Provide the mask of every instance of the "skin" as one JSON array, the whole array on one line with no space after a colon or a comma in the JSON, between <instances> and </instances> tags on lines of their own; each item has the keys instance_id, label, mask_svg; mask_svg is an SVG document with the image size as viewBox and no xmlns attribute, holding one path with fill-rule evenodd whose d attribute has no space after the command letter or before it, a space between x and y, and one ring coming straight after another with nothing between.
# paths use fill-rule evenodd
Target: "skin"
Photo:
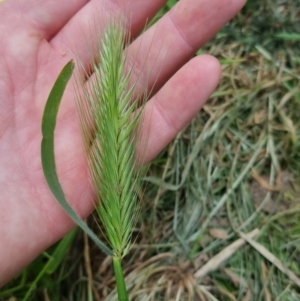
<instances>
[{"instance_id":1,"label":"skin","mask_svg":"<svg viewBox=\"0 0 300 301\"><path fill-rule=\"evenodd\" d=\"M109 17L117 15L130 22L130 29L133 36L137 35L143 28L147 19L151 18L166 1L162 0L143 1L135 0L76 0L70 1L38 0L7 0L0 4L0 212L0 287L25 267L41 252L66 234L74 225L53 197L46 183L42 172L40 154L41 132L41 119L46 100L55 80L65 64L77 55L86 67L93 55L92 40L100 36L96 29L104 26ZM143 34L141 43L139 39L132 43L126 51L128 56L133 58L137 56L137 64L143 72L151 70L148 82L150 84L157 80L157 93L148 101L145 118L150 122L149 142L146 156L148 161L157 155L196 114L218 85L222 70L217 60L207 54L193 58L194 53L220 30L245 4L245 0L182 0L155 25ZM88 217L93 208L91 197L92 191L85 161L75 105L72 85L69 85L62 102L56 129L55 151L59 178L68 200L82 218ZM91 30L90 19L95 20L98 26ZM147 53L147 47L151 47L145 64L142 55Z\"/></svg>"}]
</instances>

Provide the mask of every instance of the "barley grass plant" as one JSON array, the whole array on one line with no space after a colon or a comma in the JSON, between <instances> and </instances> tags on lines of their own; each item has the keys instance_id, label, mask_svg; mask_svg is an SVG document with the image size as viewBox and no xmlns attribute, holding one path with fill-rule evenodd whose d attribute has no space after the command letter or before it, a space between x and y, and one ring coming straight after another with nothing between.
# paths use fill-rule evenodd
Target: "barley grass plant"
<instances>
[{"instance_id":1,"label":"barley grass plant","mask_svg":"<svg viewBox=\"0 0 300 301\"><path fill-rule=\"evenodd\" d=\"M121 264L121 260L129 252L132 230L138 216L140 206L137 191L140 186L142 172L143 158L135 153L141 130L141 119L143 115L143 106L146 100L145 93L137 92L136 88L138 80L132 80L132 73L134 66L129 67L122 51L128 40L125 36L126 32L122 23L118 22L110 22L106 29L100 46L99 57L99 63L93 61L92 68L95 78L89 84L84 87L84 93L77 98L77 104L91 178L95 189L96 205L96 210L103 226L105 236L113 251L113 262L117 285L119 300L128 300Z\"/></svg>"}]
</instances>

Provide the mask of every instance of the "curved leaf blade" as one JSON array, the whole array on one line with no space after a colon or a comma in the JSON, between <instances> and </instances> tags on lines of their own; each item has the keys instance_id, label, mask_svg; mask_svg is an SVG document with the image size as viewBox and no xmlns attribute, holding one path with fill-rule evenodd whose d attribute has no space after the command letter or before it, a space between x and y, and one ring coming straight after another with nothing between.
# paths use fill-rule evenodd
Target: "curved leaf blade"
<instances>
[{"instance_id":1,"label":"curved leaf blade","mask_svg":"<svg viewBox=\"0 0 300 301\"><path fill-rule=\"evenodd\" d=\"M73 61L69 61L65 66L59 75L49 95L44 111L42 121L42 134L43 136L41 146L41 155L43 171L47 182L54 196L66 212L79 227L88 234L91 239L95 242L102 251L108 255L113 256L114 254L96 235L77 214L69 204L66 199L58 178L55 161L54 148L54 135L58 111L64 91L73 73L74 67Z\"/></svg>"}]
</instances>

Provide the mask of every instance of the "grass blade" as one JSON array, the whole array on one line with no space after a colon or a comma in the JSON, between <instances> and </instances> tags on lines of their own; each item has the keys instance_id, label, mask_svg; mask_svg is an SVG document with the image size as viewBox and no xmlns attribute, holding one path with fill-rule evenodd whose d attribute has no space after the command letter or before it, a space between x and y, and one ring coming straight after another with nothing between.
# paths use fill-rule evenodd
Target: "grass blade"
<instances>
[{"instance_id":1,"label":"grass blade","mask_svg":"<svg viewBox=\"0 0 300 301\"><path fill-rule=\"evenodd\" d=\"M57 200L66 212L79 227L88 234L93 241L99 246L102 251L108 255L113 255L112 251L104 244L84 222L77 214L69 204L66 199L57 175L56 168L54 150L54 135L58 111L65 88L72 75L74 68L74 62L68 62L59 75L50 93L44 111L42 122L42 133L43 137L41 145L41 152L42 164L45 177L50 188Z\"/></svg>"},{"instance_id":2,"label":"grass blade","mask_svg":"<svg viewBox=\"0 0 300 301\"><path fill-rule=\"evenodd\" d=\"M60 265L64 258L73 241L75 238L79 228L75 228L65 236L64 237L58 244L53 253L52 255L51 253L51 258L46 265L46 273L51 274L55 272Z\"/></svg>"},{"instance_id":3,"label":"grass blade","mask_svg":"<svg viewBox=\"0 0 300 301\"><path fill-rule=\"evenodd\" d=\"M60 265L65 256L66 253L73 241L77 233L78 228L76 228L66 235L57 245L57 246L47 262L41 270L37 276L31 284L24 297L21 301L26 301L30 298L37 286L39 281L42 279L45 274L53 274L57 269Z\"/></svg>"}]
</instances>

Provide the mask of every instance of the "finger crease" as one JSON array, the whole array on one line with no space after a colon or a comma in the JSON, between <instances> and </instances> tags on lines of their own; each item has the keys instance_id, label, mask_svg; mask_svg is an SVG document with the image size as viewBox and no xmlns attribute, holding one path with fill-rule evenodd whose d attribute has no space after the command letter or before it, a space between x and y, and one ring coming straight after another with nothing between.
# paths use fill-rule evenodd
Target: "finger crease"
<instances>
[{"instance_id":1,"label":"finger crease","mask_svg":"<svg viewBox=\"0 0 300 301\"><path fill-rule=\"evenodd\" d=\"M157 112L167 125L170 128L174 130L175 133L176 131L177 133L178 129L172 121L167 115L165 111L159 101L155 100L157 101L154 101L154 105Z\"/></svg>"},{"instance_id":2,"label":"finger crease","mask_svg":"<svg viewBox=\"0 0 300 301\"><path fill-rule=\"evenodd\" d=\"M173 27L177 33L187 46L193 51L194 51L195 47L192 45L187 36L180 28L177 23L172 16L172 12L170 11L166 16L168 17Z\"/></svg>"}]
</instances>

